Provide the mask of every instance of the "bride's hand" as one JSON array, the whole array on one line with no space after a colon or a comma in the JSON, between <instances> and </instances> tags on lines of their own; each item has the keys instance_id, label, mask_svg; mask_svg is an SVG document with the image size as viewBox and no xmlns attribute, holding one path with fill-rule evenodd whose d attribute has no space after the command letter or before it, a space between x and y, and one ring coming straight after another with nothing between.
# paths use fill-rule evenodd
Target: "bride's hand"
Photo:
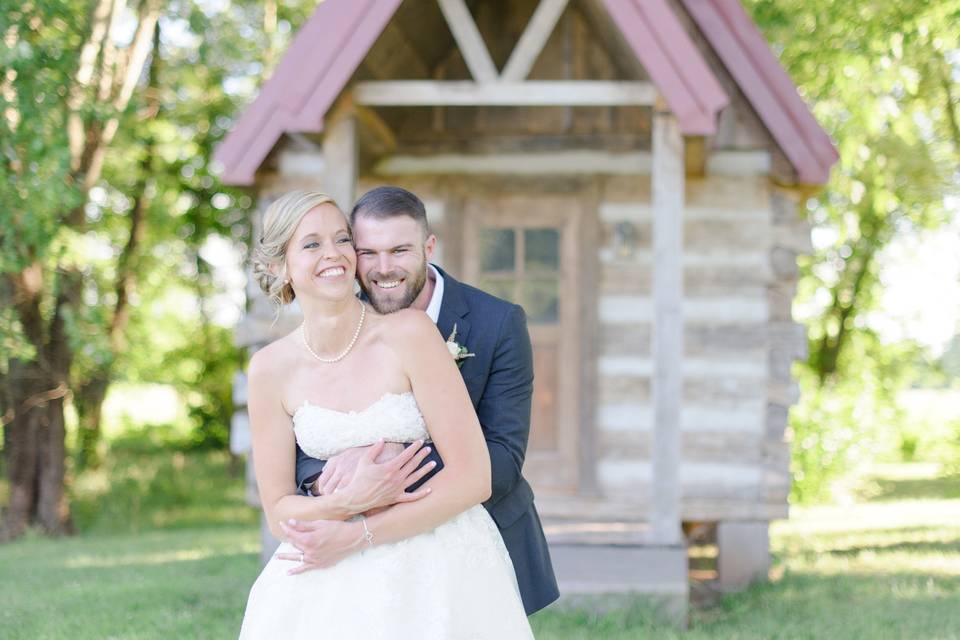
<instances>
[{"instance_id":1,"label":"bride's hand","mask_svg":"<svg viewBox=\"0 0 960 640\"><path fill-rule=\"evenodd\" d=\"M357 466L360 461L373 445L350 448L328 459L321 473L314 482L311 490L314 495L328 495L349 484L352 480ZM382 453L376 459L377 463L385 462L401 454L404 450L404 445L400 443L385 443Z\"/></svg>"},{"instance_id":2,"label":"bride's hand","mask_svg":"<svg viewBox=\"0 0 960 640\"><path fill-rule=\"evenodd\" d=\"M309 521L292 520L279 523L287 541L297 549L296 553L276 553L278 559L294 561L297 565L287 571L289 576L314 569L330 567L357 551L366 548L368 544L363 535L362 523L356 522L347 522L323 520Z\"/></svg>"},{"instance_id":3,"label":"bride's hand","mask_svg":"<svg viewBox=\"0 0 960 640\"><path fill-rule=\"evenodd\" d=\"M429 447L422 446L423 442L419 441L404 449L401 454L385 462L377 462L383 451L384 443L380 441L369 448L358 462L352 481L344 487L339 489L339 493L352 513L361 513L369 510L402 502L411 502L422 498L429 494L430 488L421 488L414 492L408 494L405 490L420 480L436 466L435 462L420 466L430 451Z\"/></svg>"}]
</instances>

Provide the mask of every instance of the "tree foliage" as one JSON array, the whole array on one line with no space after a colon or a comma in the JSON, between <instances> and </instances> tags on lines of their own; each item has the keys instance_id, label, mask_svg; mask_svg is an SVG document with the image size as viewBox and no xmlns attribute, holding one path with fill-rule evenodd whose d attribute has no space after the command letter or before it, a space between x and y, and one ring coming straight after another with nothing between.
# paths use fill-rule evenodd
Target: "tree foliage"
<instances>
[{"instance_id":1,"label":"tree foliage","mask_svg":"<svg viewBox=\"0 0 960 640\"><path fill-rule=\"evenodd\" d=\"M960 192L960 2L953 0L872 1L843 3L830 0L747 0L747 6L820 121L835 139L841 158L826 189L808 203L807 212L814 227L815 252L802 260L798 304L805 316L810 344L808 367L800 372L803 392L801 405L792 415L795 485L794 497L801 499L823 497L829 477L848 471L854 458L870 448L869 439L891 436L885 426L896 423L896 390L908 382L902 371L915 356L913 347L882 344L866 319L879 303L884 250L898 234L938 227L950 218L949 200Z\"/></svg>"},{"instance_id":2,"label":"tree foliage","mask_svg":"<svg viewBox=\"0 0 960 640\"><path fill-rule=\"evenodd\" d=\"M30 521L53 533L69 530L69 513L62 488L65 479L64 404L73 404L79 417L77 464L96 464L102 402L111 383L116 379L165 381L182 389L201 444L223 446L231 413L230 382L240 357L220 319L226 283L218 282L217 257L245 247L250 195L221 187L209 163L213 149L308 9L306 2L281 7L274 1L245 0L223 3L183 0L78 0L2 2L0 17L0 304L0 372L4 377L0 399L10 503L4 514L3 535L17 536Z\"/></svg>"}]
</instances>

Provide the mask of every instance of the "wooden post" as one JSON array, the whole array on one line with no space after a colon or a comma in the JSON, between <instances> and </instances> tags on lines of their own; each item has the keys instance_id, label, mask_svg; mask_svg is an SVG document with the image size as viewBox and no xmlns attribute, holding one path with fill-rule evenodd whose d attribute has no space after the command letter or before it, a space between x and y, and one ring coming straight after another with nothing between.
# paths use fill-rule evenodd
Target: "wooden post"
<instances>
[{"instance_id":1,"label":"wooden post","mask_svg":"<svg viewBox=\"0 0 960 640\"><path fill-rule=\"evenodd\" d=\"M354 202L359 169L357 123L355 111L351 103L342 106L328 119L323 145L325 172L323 184L325 189L345 214L349 214Z\"/></svg>"},{"instance_id":2,"label":"wooden post","mask_svg":"<svg viewBox=\"0 0 960 640\"><path fill-rule=\"evenodd\" d=\"M654 408L654 420L650 506L651 542L665 545L677 545L681 543L680 510L680 445L681 369L683 353L682 282L682 239L684 196L684 165L683 140L675 117L659 104L654 113L652 146L653 150L652 183L653 239L654 250L653 281L654 322L652 334L653 374L651 390Z\"/></svg>"}]
</instances>

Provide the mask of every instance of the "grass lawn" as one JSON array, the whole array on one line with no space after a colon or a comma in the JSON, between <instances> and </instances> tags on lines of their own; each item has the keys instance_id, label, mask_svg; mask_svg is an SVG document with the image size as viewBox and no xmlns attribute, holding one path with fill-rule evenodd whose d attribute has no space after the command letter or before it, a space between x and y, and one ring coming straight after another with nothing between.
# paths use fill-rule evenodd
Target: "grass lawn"
<instances>
[{"instance_id":1,"label":"grass lawn","mask_svg":"<svg viewBox=\"0 0 960 640\"><path fill-rule=\"evenodd\" d=\"M771 544L775 555L770 582L724 598L717 606L692 611L690 630L683 635L651 624L643 607L616 615L594 616L583 613L542 613L533 618L538 639L609 638L790 638L937 639L960 638L960 475L944 475L937 464L891 465L876 469L877 476L865 479L857 501L849 505L793 508L790 520L775 523L771 529Z\"/></svg>"},{"instance_id":2,"label":"grass lawn","mask_svg":"<svg viewBox=\"0 0 960 640\"><path fill-rule=\"evenodd\" d=\"M693 611L687 638L960 638L960 475L946 475L935 464L884 467L863 485L859 500L848 505L793 509L791 521L774 523L771 534L775 557L771 581L725 598L717 605ZM187 510L182 518L159 517L142 505L141 520L150 525L142 531L124 521L116 522L119 533L109 533L111 526L80 500L89 533L60 541L31 537L0 548L0 638L236 638L248 588L258 572L258 536L251 513L225 507L234 490L211 492L223 502L213 523L199 527L196 507ZM656 625L640 602L632 609L602 616L573 611L544 611L532 618L536 634L540 639L682 637L671 629ZM105 510L110 518L119 518L117 508ZM181 474L196 481L202 472Z\"/></svg>"}]
</instances>

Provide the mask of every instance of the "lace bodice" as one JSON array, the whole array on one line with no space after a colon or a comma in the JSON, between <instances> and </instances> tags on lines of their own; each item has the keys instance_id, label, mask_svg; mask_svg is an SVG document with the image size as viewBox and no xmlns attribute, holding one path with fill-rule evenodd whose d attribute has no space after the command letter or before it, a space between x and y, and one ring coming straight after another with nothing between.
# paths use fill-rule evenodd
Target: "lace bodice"
<instances>
[{"instance_id":1,"label":"lace bodice","mask_svg":"<svg viewBox=\"0 0 960 640\"><path fill-rule=\"evenodd\" d=\"M418 439L430 440L424 421L412 392L399 393L387 393L368 407L358 411L343 412L313 405L306 401L294 412L293 419L296 440L303 451L313 458L326 459L348 448L373 444L380 438L395 442L411 442Z\"/></svg>"}]
</instances>

